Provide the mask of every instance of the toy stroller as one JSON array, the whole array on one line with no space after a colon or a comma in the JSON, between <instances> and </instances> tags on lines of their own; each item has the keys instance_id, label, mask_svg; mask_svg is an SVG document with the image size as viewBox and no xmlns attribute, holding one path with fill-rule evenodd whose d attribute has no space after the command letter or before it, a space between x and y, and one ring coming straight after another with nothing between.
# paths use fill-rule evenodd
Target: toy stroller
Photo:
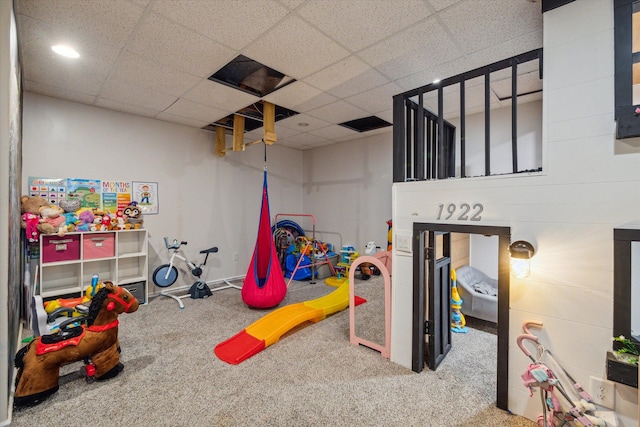
<instances>
[{"instance_id":1,"label":"toy stroller","mask_svg":"<svg viewBox=\"0 0 640 427\"><path fill-rule=\"evenodd\" d=\"M578 426L593 427L607 427L606 422L600 417L601 413L597 411L590 395L572 378L570 374L557 363L550 352L539 343L538 338L529 331L529 326L543 327L541 322L524 322L523 327L524 334L517 336L517 344L524 354L531 359L532 363L522 375L525 387L529 388L532 396L535 388L539 388L544 413L538 417L538 427L547 427ZM527 339L537 345L537 357L534 357L524 344ZM570 389L564 386L563 381L571 383Z\"/></svg>"}]
</instances>

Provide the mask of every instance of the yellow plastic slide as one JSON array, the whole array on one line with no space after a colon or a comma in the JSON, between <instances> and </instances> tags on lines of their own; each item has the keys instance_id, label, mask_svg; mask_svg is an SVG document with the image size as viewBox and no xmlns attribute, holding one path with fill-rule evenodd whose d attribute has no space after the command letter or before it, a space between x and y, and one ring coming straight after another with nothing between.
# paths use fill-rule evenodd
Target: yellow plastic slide
<instances>
[{"instance_id":1,"label":"yellow plastic slide","mask_svg":"<svg viewBox=\"0 0 640 427\"><path fill-rule=\"evenodd\" d=\"M222 360L231 364L238 364L261 351L265 348L277 342L282 335L296 326L308 321L317 322L323 320L326 316L346 309L349 305L349 283L345 282L337 289L328 295L312 300L293 304L282 307L264 316L234 336L216 346L214 352Z\"/></svg>"}]
</instances>

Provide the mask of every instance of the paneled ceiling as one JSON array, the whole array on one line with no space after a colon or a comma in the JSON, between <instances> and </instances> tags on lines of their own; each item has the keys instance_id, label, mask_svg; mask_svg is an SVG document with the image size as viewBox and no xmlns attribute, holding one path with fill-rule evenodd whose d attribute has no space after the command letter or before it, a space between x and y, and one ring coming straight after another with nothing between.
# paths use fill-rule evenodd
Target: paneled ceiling
<instances>
[{"instance_id":1,"label":"paneled ceiling","mask_svg":"<svg viewBox=\"0 0 640 427\"><path fill-rule=\"evenodd\" d=\"M337 124L373 115L392 123L392 96L443 78L450 77L542 46L542 17L540 1L533 0L15 0L24 89L26 91L202 129L238 111L264 100L298 113L276 121L277 144L303 150L390 131L386 128L361 133ZM263 97L208 79L240 54L295 80ZM81 54L78 59L61 58L50 49L55 44L68 44ZM531 68L522 71L523 84L540 85ZM500 80L495 78L491 88L495 106L499 105ZM260 139L262 127L246 133L245 140Z\"/></svg>"}]
</instances>

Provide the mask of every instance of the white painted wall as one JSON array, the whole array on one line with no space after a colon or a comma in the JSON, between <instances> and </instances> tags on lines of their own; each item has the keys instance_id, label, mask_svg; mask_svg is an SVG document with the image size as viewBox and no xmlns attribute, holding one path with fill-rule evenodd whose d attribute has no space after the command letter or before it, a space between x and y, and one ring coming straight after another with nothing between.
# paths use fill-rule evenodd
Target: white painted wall
<instances>
[{"instance_id":1,"label":"white painted wall","mask_svg":"<svg viewBox=\"0 0 640 427\"><path fill-rule=\"evenodd\" d=\"M511 279L509 375L509 409L535 420L541 410L539 399L530 398L519 377L530 362L514 343L525 320L541 320L545 327L539 335L542 343L579 382L588 387L590 376L605 377L606 353L611 347L613 308L613 227L640 227L640 218L637 207L640 196L640 155L637 148L624 141L625 150L615 149L614 129L613 1L577 1L544 14L543 174L473 178L458 180L393 184L394 225L396 229L411 230L413 222L447 222L436 220L438 204L450 202L483 203L484 209L479 225L511 226L512 240L523 239L532 242L538 251L532 262L532 275L526 280ZM393 317L392 322L392 360L411 367L411 296L412 274L411 257L394 255ZM637 395L635 390L617 383L616 410L623 426L637 426Z\"/></svg>"},{"instance_id":2,"label":"white painted wall","mask_svg":"<svg viewBox=\"0 0 640 427\"><path fill-rule=\"evenodd\" d=\"M470 234L470 265L482 271L490 277L496 279L498 278L498 236L486 236L474 234Z\"/></svg>"},{"instance_id":3,"label":"white painted wall","mask_svg":"<svg viewBox=\"0 0 640 427\"><path fill-rule=\"evenodd\" d=\"M158 182L159 215L145 215L144 225L149 231L150 272L169 257L163 241L164 236L189 241L185 251L188 256L199 259L201 249L218 246L220 251L209 259L202 278L209 280L245 275L256 240L262 191L264 146L249 146L245 152L229 153L221 159L214 152L214 133L29 93L24 93L23 190L26 194L28 176L91 178L110 180ZM302 152L275 145L267 148L271 216L278 212L300 212L302 208ZM189 274L183 274L174 286L190 285L193 281ZM150 294L159 292L150 280ZM239 252L239 261L232 261L233 252Z\"/></svg>"},{"instance_id":4,"label":"white painted wall","mask_svg":"<svg viewBox=\"0 0 640 427\"><path fill-rule=\"evenodd\" d=\"M517 113L518 117L517 129L518 137L518 171L538 169L542 164L541 142L542 138L542 101L533 101L518 105ZM512 173L512 145L511 106L490 111L490 136L491 164L490 171L492 175ZM483 112L466 117L465 124L466 141L465 154L465 176L485 176L485 153L484 140L485 116ZM456 174L460 177L460 132L456 131L456 155L457 161ZM457 129L460 125L460 118L449 120Z\"/></svg>"},{"instance_id":5,"label":"white painted wall","mask_svg":"<svg viewBox=\"0 0 640 427\"><path fill-rule=\"evenodd\" d=\"M305 212L315 215L317 223L317 235L324 241L334 244L338 249L343 245L350 244L363 254L366 244L373 240L382 250L386 250L388 229L387 221L391 219L392 153L392 143L391 128L383 133L361 139L305 151L304 157L304 174L303 203Z\"/></svg>"}]
</instances>

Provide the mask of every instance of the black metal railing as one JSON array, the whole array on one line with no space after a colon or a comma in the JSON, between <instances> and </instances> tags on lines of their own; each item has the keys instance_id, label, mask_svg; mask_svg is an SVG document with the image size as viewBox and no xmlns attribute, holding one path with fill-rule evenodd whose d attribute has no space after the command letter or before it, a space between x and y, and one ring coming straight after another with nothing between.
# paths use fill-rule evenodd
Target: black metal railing
<instances>
[{"instance_id":1,"label":"black metal railing","mask_svg":"<svg viewBox=\"0 0 640 427\"><path fill-rule=\"evenodd\" d=\"M539 78L542 79L542 49L537 49L452 77L393 96L393 182L401 182L451 178L456 176L456 129L460 135L460 177L466 177L466 152L467 146L466 123L466 102L465 83L472 79L484 76L484 176L491 175L491 74L511 67L511 95L503 99L511 99L511 163L512 173L519 173L518 160L518 96L529 95L533 92L518 93L518 66L531 61L538 61ZM459 129L444 118L444 87L459 85L460 98ZM425 108L424 95L437 90L437 113Z\"/></svg>"}]
</instances>

